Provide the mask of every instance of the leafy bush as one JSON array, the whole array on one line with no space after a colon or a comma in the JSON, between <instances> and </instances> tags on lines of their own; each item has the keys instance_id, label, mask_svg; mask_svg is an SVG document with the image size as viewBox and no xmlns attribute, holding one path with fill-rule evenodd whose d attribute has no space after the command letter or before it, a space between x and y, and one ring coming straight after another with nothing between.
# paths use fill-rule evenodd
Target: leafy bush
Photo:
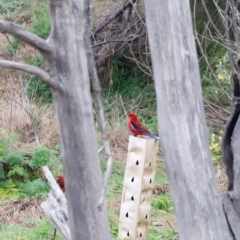
<instances>
[{"instance_id":1,"label":"leafy bush","mask_svg":"<svg viewBox=\"0 0 240 240\"><path fill-rule=\"evenodd\" d=\"M7 198L11 195L15 196L17 193L19 197L33 196L36 195L43 195L45 196L49 189L47 184L41 179L39 168L47 164L51 169L57 173L61 172L61 166L59 158L60 150L59 146L54 149L49 149L44 146L38 147L34 152L31 158L24 156L24 153L18 151L14 151L9 147L15 144L16 139L12 138L12 136L7 137L9 138L5 138L0 141L0 190L1 198Z\"/></svg>"},{"instance_id":2,"label":"leafy bush","mask_svg":"<svg viewBox=\"0 0 240 240\"><path fill-rule=\"evenodd\" d=\"M173 206L172 201L169 195L165 194L163 195L162 195L156 199L154 198L152 202L152 205L154 208L162 210L166 212L172 212L173 210Z\"/></svg>"},{"instance_id":3,"label":"leafy bush","mask_svg":"<svg viewBox=\"0 0 240 240\"><path fill-rule=\"evenodd\" d=\"M0 192L1 200L6 199L17 199L19 196L19 191L17 186L16 183L14 183L11 179L9 180L0 181Z\"/></svg>"},{"instance_id":4,"label":"leafy bush","mask_svg":"<svg viewBox=\"0 0 240 240\"><path fill-rule=\"evenodd\" d=\"M20 197L25 198L23 197L41 196L47 196L47 195L49 191L49 187L46 182L43 181L43 179L39 178L33 181L27 181L24 183L20 184L19 189L20 187L21 191Z\"/></svg>"}]
</instances>

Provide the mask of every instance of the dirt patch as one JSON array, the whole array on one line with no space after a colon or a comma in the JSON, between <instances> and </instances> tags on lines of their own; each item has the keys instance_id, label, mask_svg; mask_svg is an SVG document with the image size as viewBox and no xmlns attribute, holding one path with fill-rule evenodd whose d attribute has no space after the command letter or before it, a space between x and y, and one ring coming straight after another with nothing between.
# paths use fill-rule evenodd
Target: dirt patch
<instances>
[{"instance_id":1,"label":"dirt patch","mask_svg":"<svg viewBox=\"0 0 240 240\"><path fill-rule=\"evenodd\" d=\"M153 194L157 195L161 195L169 192L169 185L165 184L160 185L156 184L154 185Z\"/></svg>"},{"instance_id":2,"label":"dirt patch","mask_svg":"<svg viewBox=\"0 0 240 240\"><path fill-rule=\"evenodd\" d=\"M10 225L15 224L24 224L24 223L27 219L36 218L42 218L44 215L44 213L40 206L41 202L45 199L41 198L32 198L32 199L25 201L27 200L21 200L8 202L5 206L0 206L0 220L2 223Z\"/></svg>"},{"instance_id":3,"label":"dirt patch","mask_svg":"<svg viewBox=\"0 0 240 240\"><path fill-rule=\"evenodd\" d=\"M162 217L161 219L154 221L152 221L151 226L157 227L161 227L173 229L177 229L176 219L174 218L174 214L173 217Z\"/></svg>"}]
</instances>

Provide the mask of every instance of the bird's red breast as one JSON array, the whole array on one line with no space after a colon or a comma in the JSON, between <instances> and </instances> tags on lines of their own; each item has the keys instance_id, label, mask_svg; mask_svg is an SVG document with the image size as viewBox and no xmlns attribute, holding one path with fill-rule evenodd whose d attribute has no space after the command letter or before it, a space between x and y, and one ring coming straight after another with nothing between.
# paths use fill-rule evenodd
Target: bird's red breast
<instances>
[{"instance_id":1,"label":"bird's red breast","mask_svg":"<svg viewBox=\"0 0 240 240\"><path fill-rule=\"evenodd\" d=\"M145 135L150 133L143 125L138 119L136 114L131 112L129 113L128 126L129 130L133 133L135 134L133 135Z\"/></svg>"},{"instance_id":2,"label":"bird's red breast","mask_svg":"<svg viewBox=\"0 0 240 240\"><path fill-rule=\"evenodd\" d=\"M58 175L57 176L56 180L59 186L64 193L65 187L65 185L64 176L60 174Z\"/></svg>"}]
</instances>

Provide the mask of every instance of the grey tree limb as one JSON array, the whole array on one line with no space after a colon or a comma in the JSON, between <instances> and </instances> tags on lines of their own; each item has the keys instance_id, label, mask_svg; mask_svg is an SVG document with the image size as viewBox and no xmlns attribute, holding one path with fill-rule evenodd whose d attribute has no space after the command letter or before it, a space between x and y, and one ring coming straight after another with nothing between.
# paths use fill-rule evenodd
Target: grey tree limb
<instances>
[{"instance_id":1,"label":"grey tree limb","mask_svg":"<svg viewBox=\"0 0 240 240\"><path fill-rule=\"evenodd\" d=\"M45 54L49 54L52 50L52 48L49 44L48 42L37 36L24 29L17 25L13 23L0 20L0 32L4 34L7 33L30 45L35 48L41 52Z\"/></svg>"},{"instance_id":2,"label":"grey tree limb","mask_svg":"<svg viewBox=\"0 0 240 240\"><path fill-rule=\"evenodd\" d=\"M106 160L107 162L107 166L103 180L103 184L100 197L98 203L98 208L101 212L105 202L105 196L107 188L108 179L109 179L111 174L113 161L110 146L109 139L108 141L106 122L105 120L103 104L102 95L102 91L100 82L97 74L96 65L94 59L93 49L92 48L90 42L87 44L88 50L87 48L88 56L88 69L90 77L92 82L92 86L94 91L95 102L97 107L98 116L98 120L102 136L103 142L103 147L98 150L98 153L104 148ZM86 18L87 21L89 26L91 26L91 20L90 15L87 15ZM86 35L90 36L91 32L89 31L92 29L88 29L89 34ZM88 41L88 39L85 40Z\"/></svg>"},{"instance_id":3,"label":"grey tree limb","mask_svg":"<svg viewBox=\"0 0 240 240\"><path fill-rule=\"evenodd\" d=\"M11 68L24 71L28 73L33 74L37 76L46 82L54 89L60 89L60 85L53 81L53 80L48 73L41 69L41 68L33 66L26 64L21 63L13 61L6 60L0 59L0 66L3 67L7 68Z\"/></svg>"},{"instance_id":4,"label":"grey tree limb","mask_svg":"<svg viewBox=\"0 0 240 240\"><path fill-rule=\"evenodd\" d=\"M21 63L7 60L0 59L0 66L3 67L7 68L11 68L24 71L30 73L30 74L34 74L42 79L47 82L51 81L50 80L50 77L48 73L41 69L37 67L26 64Z\"/></svg>"},{"instance_id":5,"label":"grey tree limb","mask_svg":"<svg viewBox=\"0 0 240 240\"><path fill-rule=\"evenodd\" d=\"M102 182L102 177L97 149L97 145L90 89L89 72L89 64L88 59L91 46L90 37L90 31L91 27L90 20L91 0L80 1L78 0L66 1L50 0L51 22L51 32L48 40L54 47L54 63L50 65L51 72L55 73L55 81L62 84L62 90L54 92L53 96L56 109L62 153L63 167L68 208L69 225L71 233L71 240L87 239L92 240L110 240L110 234L107 214L106 201L102 204L102 211L98 211L98 205L101 194Z\"/></svg>"}]
</instances>

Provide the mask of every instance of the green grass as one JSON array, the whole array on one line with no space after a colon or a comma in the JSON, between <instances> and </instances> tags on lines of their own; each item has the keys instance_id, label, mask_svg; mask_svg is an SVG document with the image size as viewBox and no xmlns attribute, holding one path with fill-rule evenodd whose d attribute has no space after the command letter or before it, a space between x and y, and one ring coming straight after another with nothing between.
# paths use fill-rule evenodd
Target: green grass
<instances>
[{"instance_id":1,"label":"green grass","mask_svg":"<svg viewBox=\"0 0 240 240\"><path fill-rule=\"evenodd\" d=\"M0 239L3 240L43 240L52 239L53 237L54 232L54 228L50 221L46 218L42 218L44 219L31 219L26 221L22 224L6 225L1 223L0 226ZM63 240L63 239L57 231L57 233L55 239L56 240Z\"/></svg>"}]
</instances>

